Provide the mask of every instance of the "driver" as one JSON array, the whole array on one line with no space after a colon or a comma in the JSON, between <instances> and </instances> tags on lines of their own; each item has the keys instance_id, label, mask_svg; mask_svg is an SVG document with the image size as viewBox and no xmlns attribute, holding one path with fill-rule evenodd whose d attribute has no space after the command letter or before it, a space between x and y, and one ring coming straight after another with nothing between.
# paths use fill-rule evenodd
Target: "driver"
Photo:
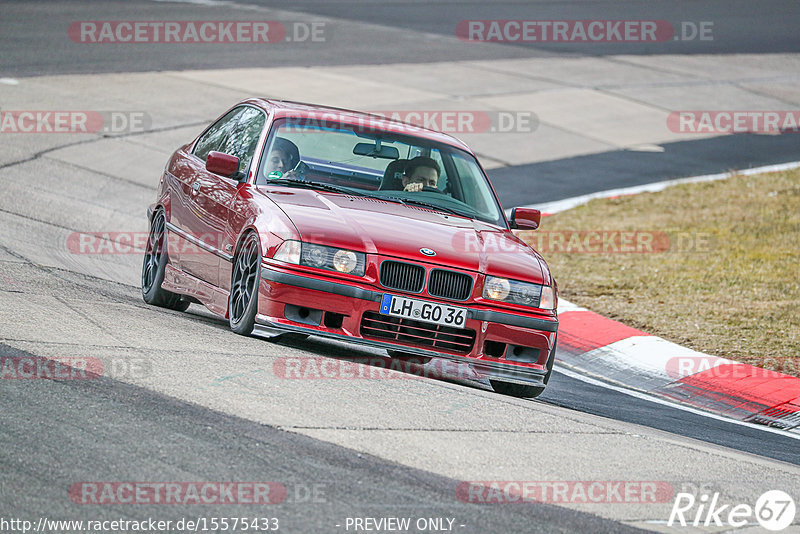
<instances>
[{"instance_id":1,"label":"driver","mask_svg":"<svg viewBox=\"0 0 800 534\"><path fill-rule=\"evenodd\" d=\"M440 168L437 162L432 158L423 156L419 156L410 160L406 166L402 179L403 190L409 192L417 192L422 191L424 187L437 189L440 172Z\"/></svg>"},{"instance_id":2,"label":"driver","mask_svg":"<svg viewBox=\"0 0 800 534\"><path fill-rule=\"evenodd\" d=\"M271 150L267 159L266 164L265 174L268 175L272 172L277 171L285 175L296 166L300 160L299 151L298 147L292 142L287 139L280 137L276 137L272 145Z\"/></svg>"}]
</instances>

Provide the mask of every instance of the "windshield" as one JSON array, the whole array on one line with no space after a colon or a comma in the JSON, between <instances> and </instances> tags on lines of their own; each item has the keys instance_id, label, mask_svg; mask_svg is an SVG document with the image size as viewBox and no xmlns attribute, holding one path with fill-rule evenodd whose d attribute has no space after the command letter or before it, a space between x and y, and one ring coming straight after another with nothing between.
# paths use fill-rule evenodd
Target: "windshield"
<instances>
[{"instance_id":1,"label":"windshield","mask_svg":"<svg viewBox=\"0 0 800 534\"><path fill-rule=\"evenodd\" d=\"M313 119L281 119L273 125L259 168L256 185L272 184L291 188L295 179L328 186L318 189L373 197L417 206L484 221L499 226L506 226L501 209L480 166L471 154L453 147L402 133L388 132L369 127L328 122L321 124Z\"/></svg>"}]
</instances>

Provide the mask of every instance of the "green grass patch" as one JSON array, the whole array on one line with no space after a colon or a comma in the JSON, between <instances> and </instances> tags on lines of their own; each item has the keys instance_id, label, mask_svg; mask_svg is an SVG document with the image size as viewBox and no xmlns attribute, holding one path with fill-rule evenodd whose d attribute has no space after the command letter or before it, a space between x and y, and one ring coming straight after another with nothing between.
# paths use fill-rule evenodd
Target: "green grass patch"
<instances>
[{"instance_id":1,"label":"green grass patch","mask_svg":"<svg viewBox=\"0 0 800 534\"><path fill-rule=\"evenodd\" d=\"M537 239L547 244L541 251L558 283L561 297L623 323L702 352L800 376L800 170L749 176L737 175L725 180L674 186L663 191L596 201L543 219L544 240L533 232L522 232L520 237L535 245ZM552 246L552 235L571 236L570 231L578 231L584 239L587 231L599 232L632 231L641 239L654 238L653 252L587 252L577 239L572 247Z\"/></svg>"}]
</instances>

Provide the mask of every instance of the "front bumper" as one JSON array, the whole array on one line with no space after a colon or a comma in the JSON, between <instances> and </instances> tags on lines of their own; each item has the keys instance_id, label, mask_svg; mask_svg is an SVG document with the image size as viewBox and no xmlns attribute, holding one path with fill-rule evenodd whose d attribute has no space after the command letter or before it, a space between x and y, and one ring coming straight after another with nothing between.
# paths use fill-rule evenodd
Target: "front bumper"
<instances>
[{"instance_id":1,"label":"front bumper","mask_svg":"<svg viewBox=\"0 0 800 534\"><path fill-rule=\"evenodd\" d=\"M530 385L544 385L548 362L555 340L558 322L555 318L549 319L471 307L467 304L440 301L447 304L468 308L466 328L475 331L475 341L469 353L458 353L363 335L361 331L362 316L366 312L378 312L384 292L353 284L302 275L262 264L259 292L259 308L256 320L255 333L272 334L279 332L292 332L316 335L383 349L396 350L422 357L443 358L458 363L468 364L475 373L495 380ZM520 347L539 351L536 361L512 361L509 354L487 354L487 342L493 346ZM287 305L312 310L311 319L301 319L287 312ZM335 315L341 320L332 325L322 319L326 313ZM392 290L385 291L394 294L403 294Z\"/></svg>"}]
</instances>

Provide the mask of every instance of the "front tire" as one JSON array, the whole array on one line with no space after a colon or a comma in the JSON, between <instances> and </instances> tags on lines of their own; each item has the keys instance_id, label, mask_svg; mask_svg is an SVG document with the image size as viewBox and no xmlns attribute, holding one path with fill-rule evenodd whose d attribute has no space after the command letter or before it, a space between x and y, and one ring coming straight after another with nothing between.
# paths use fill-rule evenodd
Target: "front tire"
<instances>
[{"instance_id":1,"label":"front tire","mask_svg":"<svg viewBox=\"0 0 800 534\"><path fill-rule=\"evenodd\" d=\"M229 322L231 330L238 334L248 336L253 332L258 305L258 293L261 265L261 253L259 240L256 234L251 232L243 239L234 258L234 262L228 306L229 312Z\"/></svg>"},{"instance_id":2,"label":"front tire","mask_svg":"<svg viewBox=\"0 0 800 534\"><path fill-rule=\"evenodd\" d=\"M543 381L545 386L534 386L498 381L489 379L493 390L497 393L522 398L537 398L545 391L545 387L548 382L552 373L555 358L557 342L557 333L554 340L553 347L548 357L546 366L547 372Z\"/></svg>"},{"instance_id":3,"label":"front tire","mask_svg":"<svg viewBox=\"0 0 800 534\"><path fill-rule=\"evenodd\" d=\"M148 304L178 311L185 311L191 303L180 295L161 288L165 275L165 271L168 259L165 216L163 211L159 210L153 216L143 261L141 286L143 300Z\"/></svg>"}]
</instances>

